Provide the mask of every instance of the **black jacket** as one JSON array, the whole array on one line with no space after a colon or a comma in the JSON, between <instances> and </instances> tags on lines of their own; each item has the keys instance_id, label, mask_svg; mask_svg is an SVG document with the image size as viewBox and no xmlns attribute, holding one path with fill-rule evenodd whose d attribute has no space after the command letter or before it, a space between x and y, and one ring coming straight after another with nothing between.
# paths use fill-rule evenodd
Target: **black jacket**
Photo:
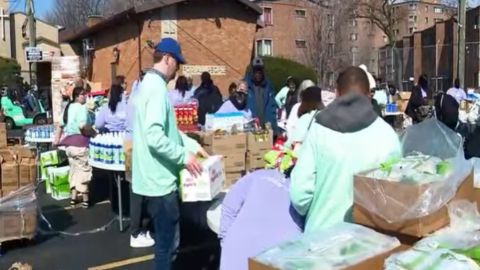
<instances>
[{"instance_id":1,"label":"black jacket","mask_svg":"<svg viewBox=\"0 0 480 270\"><path fill-rule=\"evenodd\" d=\"M422 90L420 86L415 86L412 91L412 93L407 106L405 113L413 119L414 123L417 123L421 121L421 119L418 119L417 115L415 112L416 109L422 106L427 104L426 100L423 98L422 94Z\"/></svg>"},{"instance_id":2,"label":"black jacket","mask_svg":"<svg viewBox=\"0 0 480 270\"><path fill-rule=\"evenodd\" d=\"M215 85L211 84L203 84L194 92L194 98L198 100L198 121L200 125L205 125L206 114L211 114L217 112L223 103L222 95L219 90Z\"/></svg>"},{"instance_id":3,"label":"black jacket","mask_svg":"<svg viewBox=\"0 0 480 270\"><path fill-rule=\"evenodd\" d=\"M465 144L465 155L467 159L469 159L475 157L480 158L480 127L477 127L475 131L471 135L467 137Z\"/></svg>"}]
</instances>

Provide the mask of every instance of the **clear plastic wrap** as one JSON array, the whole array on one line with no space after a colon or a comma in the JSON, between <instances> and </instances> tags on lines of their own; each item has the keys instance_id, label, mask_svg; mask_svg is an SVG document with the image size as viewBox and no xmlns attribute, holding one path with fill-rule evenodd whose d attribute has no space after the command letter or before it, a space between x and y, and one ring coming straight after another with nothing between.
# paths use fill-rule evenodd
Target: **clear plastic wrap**
<instances>
[{"instance_id":1,"label":"clear plastic wrap","mask_svg":"<svg viewBox=\"0 0 480 270\"><path fill-rule=\"evenodd\" d=\"M448 212L450 221L450 225L447 227L435 232L435 235L456 233L467 232L471 232L475 231L480 230L480 215L476 204L474 201L473 203L466 200L455 200L448 204Z\"/></svg>"},{"instance_id":2,"label":"clear plastic wrap","mask_svg":"<svg viewBox=\"0 0 480 270\"><path fill-rule=\"evenodd\" d=\"M419 124L409 127L401 138L403 156L408 156L412 153L418 152L447 161L450 168L444 176L434 181L425 183L399 182L395 183L386 179L375 179L360 175L361 181L355 180L355 203L359 205L390 223L395 223L427 216L436 212L453 199L459 187L471 172L473 166L464 157L462 138L443 124L435 119L429 119Z\"/></svg>"},{"instance_id":3,"label":"clear plastic wrap","mask_svg":"<svg viewBox=\"0 0 480 270\"><path fill-rule=\"evenodd\" d=\"M480 270L478 263L480 247L480 232L455 232L429 237L420 241L411 249L407 251L394 254L389 257L385 262L385 270L465 270Z\"/></svg>"},{"instance_id":4,"label":"clear plastic wrap","mask_svg":"<svg viewBox=\"0 0 480 270\"><path fill-rule=\"evenodd\" d=\"M255 261L283 270L330 270L343 269L376 256L390 251L399 246L400 242L395 238L380 234L368 228L353 224L346 223L342 223L330 229L319 231L313 234L308 234L302 235L299 239L287 242L270 249L255 257Z\"/></svg>"},{"instance_id":5,"label":"clear plastic wrap","mask_svg":"<svg viewBox=\"0 0 480 270\"><path fill-rule=\"evenodd\" d=\"M0 198L0 243L6 241L14 239L31 238L35 235L37 224L37 200L35 192L35 187L32 185L28 185L8 194L2 198Z\"/></svg>"},{"instance_id":6,"label":"clear plastic wrap","mask_svg":"<svg viewBox=\"0 0 480 270\"><path fill-rule=\"evenodd\" d=\"M469 161L471 161L474 169L474 187L476 188L480 188L480 158L473 158Z\"/></svg>"}]
</instances>

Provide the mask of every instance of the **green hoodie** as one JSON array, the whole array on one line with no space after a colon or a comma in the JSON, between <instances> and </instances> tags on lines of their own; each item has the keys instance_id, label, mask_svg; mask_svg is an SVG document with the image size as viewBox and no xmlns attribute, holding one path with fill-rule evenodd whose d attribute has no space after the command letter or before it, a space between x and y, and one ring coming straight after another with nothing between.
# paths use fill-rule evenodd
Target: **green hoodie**
<instances>
[{"instance_id":1,"label":"green hoodie","mask_svg":"<svg viewBox=\"0 0 480 270\"><path fill-rule=\"evenodd\" d=\"M302 215L306 216L305 232L309 232L330 227L340 222L351 221L351 211L354 196L353 181L354 174L377 167L384 161L393 156L401 156L401 147L398 137L392 128L374 113L369 99L363 96L350 95L338 98L318 115L311 127L304 142L291 178L290 196L294 208Z\"/></svg>"},{"instance_id":2,"label":"green hoodie","mask_svg":"<svg viewBox=\"0 0 480 270\"><path fill-rule=\"evenodd\" d=\"M178 130L172 105L169 103L167 95L167 86L165 81L159 73L152 71L146 74L139 87L137 95L134 100L135 113L133 127L132 168L132 183L134 193L145 196L153 197L166 195L177 190L177 181L180 171L184 166L186 157L188 152L196 153L200 147L195 141L189 138Z\"/></svg>"}]
</instances>

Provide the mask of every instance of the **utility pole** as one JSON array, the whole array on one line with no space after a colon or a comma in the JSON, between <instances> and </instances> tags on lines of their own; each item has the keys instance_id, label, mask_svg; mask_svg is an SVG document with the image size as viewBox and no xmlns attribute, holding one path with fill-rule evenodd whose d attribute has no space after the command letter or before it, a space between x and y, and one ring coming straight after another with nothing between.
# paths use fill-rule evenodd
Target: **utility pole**
<instances>
[{"instance_id":1,"label":"utility pole","mask_svg":"<svg viewBox=\"0 0 480 270\"><path fill-rule=\"evenodd\" d=\"M26 0L26 14L28 22L28 27L29 47L36 47L36 30L34 9L34 5L33 0ZM37 84L37 66L36 62L31 62L30 65L30 85L34 88Z\"/></svg>"},{"instance_id":2,"label":"utility pole","mask_svg":"<svg viewBox=\"0 0 480 270\"><path fill-rule=\"evenodd\" d=\"M460 80L461 88L465 89L465 58L466 40L465 42L466 36L466 0L459 0L458 13L458 57L457 78Z\"/></svg>"}]
</instances>

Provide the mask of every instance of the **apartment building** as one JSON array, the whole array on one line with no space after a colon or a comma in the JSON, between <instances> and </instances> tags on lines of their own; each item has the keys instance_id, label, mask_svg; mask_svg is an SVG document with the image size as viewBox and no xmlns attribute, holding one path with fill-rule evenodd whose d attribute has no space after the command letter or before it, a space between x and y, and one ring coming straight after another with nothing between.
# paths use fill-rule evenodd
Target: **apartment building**
<instances>
[{"instance_id":1,"label":"apartment building","mask_svg":"<svg viewBox=\"0 0 480 270\"><path fill-rule=\"evenodd\" d=\"M288 58L307 65L311 65L310 50L318 28L318 24L321 23L321 6L316 1L310 0L252 0L262 8L263 12L261 16L260 21L263 27L258 30L255 36L255 55L264 56L271 56Z\"/></svg>"}]
</instances>

